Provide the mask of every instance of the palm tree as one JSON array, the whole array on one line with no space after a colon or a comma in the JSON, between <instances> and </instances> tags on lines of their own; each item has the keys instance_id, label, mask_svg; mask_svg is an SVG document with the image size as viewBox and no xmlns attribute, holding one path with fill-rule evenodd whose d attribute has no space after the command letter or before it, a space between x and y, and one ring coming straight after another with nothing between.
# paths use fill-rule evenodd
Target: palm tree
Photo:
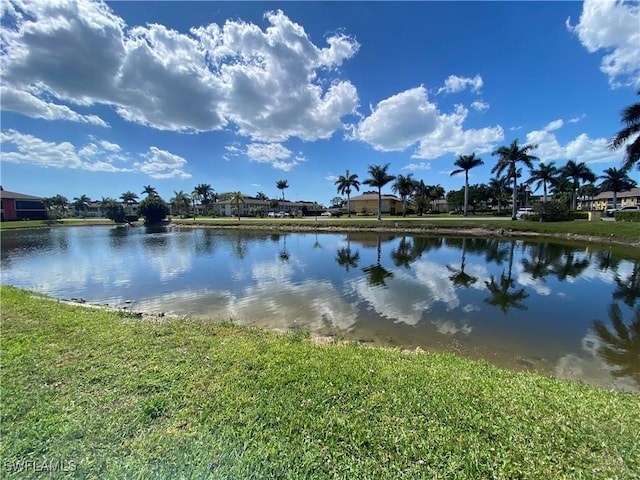
<instances>
[{"instance_id":1,"label":"palm tree","mask_svg":"<svg viewBox=\"0 0 640 480\"><path fill-rule=\"evenodd\" d=\"M337 186L337 192L343 195L347 194L347 203L348 217L352 216L351 215L350 202L350 195L352 187L359 191L360 182L357 180L358 176L357 174L351 174L347 168L345 176L339 176L335 183Z\"/></svg>"},{"instance_id":2,"label":"palm tree","mask_svg":"<svg viewBox=\"0 0 640 480\"><path fill-rule=\"evenodd\" d=\"M146 194L147 196L148 197L153 196L157 196L158 194L156 189L150 185L147 185L143 187L143 189L142 194Z\"/></svg>"},{"instance_id":3,"label":"palm tree","mask_svg":"<svg viewBox=\"0 0 640 480\"><path fill-rule=\"evenodd\" d=\"M138 195L131 191L128 191L121 194L120 198L127 206L128 213L131 214L132 212L132 204L136 202L139 198Z\"/></svg>"},{"instance_id":4,"label":"palm tree","mask_svg":"<svg viewBox=\"0 0 640 480\"><path fill-rule=\"evenodd\" d=\"M204 206L204 211L205 213L209 211L211 201L215 199L214 189L208 184L201 183L201 184L196 185L192 193L192 196L199 201L200 205Z\"/></svg>"},{"instance_id":5,"label":"palm tree","mask_svg":"<svg viewBox=\"0 0 640 480\"><path fill-rule=\"evenodd\" d=\"M636 186L636 182L628 176L626 170L619 170L614 167L605 169L603 172L605 174L598 177L598 178L603 180L599 186L602 191L613 191L613 208L617 208L617 193L621 191L628 190Z\"/></svg>"},{"instance_id":6,"label":"palm tree","mask_svg":"<svg viewBox=\"0 0 640 480\"><path fill-rule=\"evenodd\" d=\"M640 135L636 135L640 132L640 101L625 108L621 113L621 121L626 125L616 135L610 143L609 148L616 151L635 136L635 140L626 146L626 151L625 158L623 163L622 170L630 171L635 163L640 171ZM640 89L636 93L640 96Z\"/></svg>"},{"instance_id":7,"label":"palm tree","mask_svg":"<svg viewBox=\"0 0 640 480\"><path fill-rule=\"evenodd\" d=\"M231 193L231 199L232 203L235 203L239 222L240 220L240 212L241 214L240 207L240 203L244 204L245 200L243 195L240 191L236 191Z\"/></svg>"},{"instance_id":8,"label":"palm tree","mask_svg":"<svg viewBox=\"0 0 640 480\"><path fill-rule=\"evenodd\" d=\"M84 194L79 197L74 197L72 206L78 211L80 211L84 213L83 217L84 216L86 216L86 211L88 208L91 201L89 197Z\"/></svg>"},{"instance_id":9,"label":"palm tree","mask_svg":"<svg viewBox=\"0 0 640 480\"><path fill-rule=\"evenodd\" d=\"M371 177L363 181L362 183L374 187L378 189L378 206L377 219L381 221L381 208L382 204L381 195L381 189L388 183L394 180L396 177L387 173L387 170L390 164L388 163L383 166L379 165L370 165L368 168L368 172Z\"/></svg>"},{"instance_id":10,"label":"palm tree","mask_svg":"<svg viewBox=\"0 0 640 480\"><path fill-rule=\"evenodd\" d=\"M594 197L600 193L600 188L596 187L594 183L589 183L589 184L582 186L579 191L579 195L582 197L587 197L589 200L590 211L594 209L593 201Z\"/></svg>"},{"instance_id":11,"label":"palm tree","mask_svg":"<svg viewBox=\"0 0 640 480\"><path fill-rule=\"evenodd\" d=\"M172 205L175 210L176 214L181 215L186 215L188 212L191 205L191 197L182 190L178 192L174 191L174 197L170 201Z\"/></svg>"},{"instance_id":12,"label":"palm tree","mask_svg":"<svg viewBox=\"0 0 640 480\"><path fill-rule=\"evenodd\" d=\"M558 174L558 171L553 161L548 164L540 163L537 169L532 169L530 179L525 183L530 184L535 183L534 190L537 190L542 183L543 186L543 202L547 203L547 184L552 185L551 184Z\"/></svg>"},{"instance_id":13,"label":"palm tree","mask_svg":"<svg viewBox=\"0 0 640 480\"><path fill-rule=\"evenodd\" d=\"M490 179L490 180L488 185L492 195L497 199L497 204L498 212L502 211L502 202L505 198L505 194L507 194L509 189L508 185L509 181L507 177L494 177Z\"/></svg>"},{"instance_id":14,"label":"palm tree","mask_svg":"<svg viewBox=\"0 0 640 480\"><path fill-rule=\"evenodd\" d=\"M407 197L411 195L414 190L415 186L415 182L412 177L412 173L405 176L403 175L398 175L395 182L392 186L392 191L399 194L401 196L403 204L403 217L406 217L406 201Z\"/></svg>"},{"instance_id":15,"label":"palm tree","mask_svg":"<svg viewBox=\"0 0 640 480\"><path fill-rule=\"evenodd\" d=\"M434 185L429 188L429 197L432 201L432 207L435 211L435 203L436 201L445 197L445 188L438 184Z\"/></svg>"},{"instance_id":16,"label":"palm tree","mask_svg":"<svg viewBox=\"0 0 640 480\"><path fill-rule=\"evenodd\" d=\"M540 160L528 152L539 147L535 144L527 144L523 146L518 146L518 138L508 146L502 146L495 150L491 155L499 155L498 161L491 171L499 176L506 170L507 176L513 180L513 193L512 220L516 220L517 200L517 194L518 190L517 185L517 163L522 163L532 170L534 161Z\"/></svg>"},{"instance_id":17,"label":"palm tree","mask_svg":"<svg viewBox=\"0 0 640 480\"><path fill-rule=\"evenodd\" d=\"M596 176L588 166L583 162L578 163L573 160L569 160L565 166L560 169L561 175L572 181L572 209L575 210L577 203L577 193L581 182L593 182L596 180Z\"/></svg>"},{"instance_id":18,"label":"palm tree","mask_svg":"<svg viewBox=\"0 0 640 480\"><path fill-rule=\"evenodd\" d=\"M256 193L256 198L263 201L267 201L269 200L267 196L264 192L260 191Z\"/></svg>"},{"instance_id":19,"label":"palm tree","mask_svg":"<svg viewBox=\"0 0 640 480\"><path fill-rule=\"evenodd\" d=\"M417 213L420 217L426 210L427 204L429 196L429 192L431 187L425 184L423 180L414 182L413 199L416 205L417 209Z\"/></svg>"},{"instance_id":20,"label":"palm tree","mask_svg":"<svg viewBox=\"0 0 640 480\"><path fill-rule=\"evenodd\" d=\"M451 176L464 172L465 174L464 208L463 216L467 216L468 212L468 193L469 189L468 174L469 170L476 167L484 164L483 160L475 157L475 152L470 155L459 155L457 160L454 163L455 166L459 167L459 169L454 170L450 173L450 177Z\"/></svg>"},{"instance_id":21,"label":"palm tree","mask_svg":"<svg viewBox=\"0 0 640 480\"><path fill-rule=\"evenodd\" d=\"M285 201L284 192L285 189L289 188L288 181L285 179L281 180L278 180L276 183L277 190L278 189L282 191L282 200Z\"/></svg>"}]
</instances>

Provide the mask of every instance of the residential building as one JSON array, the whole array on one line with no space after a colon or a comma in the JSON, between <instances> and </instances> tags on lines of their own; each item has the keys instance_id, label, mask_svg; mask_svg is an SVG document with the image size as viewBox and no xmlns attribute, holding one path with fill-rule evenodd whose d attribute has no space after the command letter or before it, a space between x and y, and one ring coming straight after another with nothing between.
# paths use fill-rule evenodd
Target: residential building
<instances>
[{"instance_id":1,"label":"residential building","mask_svg":"<svg viewBox=\"0 0 640 480\"><path fill-rule=\"evenodd\" d=\"M1 221L24 220L40 220L47 219L47 212L43 198L34 196L5 190L0 186L1 210Z\"/></svg>"},{"instance_id":2,"label":"residential building","mask_svg":"<svg viewBox=\"0 0 640 480\"><path fill-rule=\"evenodd\" d=\"M594 197L578 197L577 208L579 210L594 210L605 211L608 209L614 208L613 201L613 192L607 191L599 194ZM616 207L618 208L626 206L636 206L640 205L640 188L633 188L629 190L616 193L617 203Z\"/></svg>"},{"instance_id":3,"label":"residential building","mask_svg":"<svg viewBox=\"0 0 640 480\"><path fill-rule=\"evenodd\" d=\"M356 213L377 214L378 210L378 192L366 192L361 195L355 197L351 197L350 202L351 213ZM402 212L402 200L394 195L383 194L381 197L381 213L394 215Z\"/></svg>"},{"instance_id":4,"label":"residential building","mask_svg":"<svg viewBox=\"0 0 640 480\"><path fill-rule=\"evenodd\" d=\"M270 212L282 212L287 215L296 216L301 216L308 212L314 212L314 203L302 201L296 202L278 200L278 205L274 208L271 207L271 200L261 200L255 197L245 196L244 203L240 202L239 206L240 210L240 216L255 216L257 211L261 211L266 216ZM237 216L236 203L232 200L225 200L212 204L212 207L217 214L223 216Z\"/></svg>"}]
</instances>

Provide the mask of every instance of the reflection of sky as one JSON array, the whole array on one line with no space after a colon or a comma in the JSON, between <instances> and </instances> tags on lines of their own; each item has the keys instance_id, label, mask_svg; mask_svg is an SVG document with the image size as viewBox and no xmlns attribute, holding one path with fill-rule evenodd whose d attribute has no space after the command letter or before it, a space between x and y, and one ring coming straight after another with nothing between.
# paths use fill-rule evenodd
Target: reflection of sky
<instances>
[{"instance_id":1,"label":"reflection of sky","mask_svg":"<svg viewBox=\"0 0 640 480\"><path fill-rule=\"evenodd\" d=\"M367 240L363 233L356 242L344 234L253 234L246 232L185 229L149 234L142 228L78 227L31 232L28 241L22 242L24 232L3 232L2 253L2 282L48 293L59 298L83 297L92 302L119 304L126 299L134 300L133 308L192 315L213 320L233 320L247 324L282 329L302 328L317 332L356 331L369 322L381 322L391 338L393 328L409 327L415 344L439 334L445 342L456 336L471 345L476 342L524 355L518 348L526 347L529 357L545 358L557 365L556 374L581 378L604 371L599 358L581 349L582 340L593 319L606 319L614 288L616 272L623 281L632 274L634 261L621 259L615 270L600 271L594 254L574 251L574 261L587 259L592 263L576 278L561 281L552 273L537 281L522 268L522 259L531 259L530 249L520 242L515 247L512 267L513 291L524 288L529 297L522 301L527 310L510 310L506 315L485 302L490 295L486 282L493 276L496 281L509 270L509 241L501 241L500 248L508 254L502 262L487 262L487 255L471 242L466 242L465 273L478 279L467 288L457 287L451 279L462 263L462 242L432 247L407 266L396 266L390 253L398 248L400 237L386 236L381 243L380 265L394 275L385 280L386 287L372 286L363 269L379 262L375 233ZM347 270L335 262L337 249L348 246L360 256L356 266ZM287 251L287 261L279 255Z\"/></svg>"}]
</instances>

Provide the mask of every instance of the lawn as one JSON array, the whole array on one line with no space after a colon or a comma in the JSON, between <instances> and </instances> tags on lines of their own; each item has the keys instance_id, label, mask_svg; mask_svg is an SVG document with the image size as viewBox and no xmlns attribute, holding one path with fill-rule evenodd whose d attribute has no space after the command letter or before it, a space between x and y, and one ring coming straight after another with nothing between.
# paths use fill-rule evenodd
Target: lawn
<instances>
[{"instance_id":1,"label":"lawn","mask_svg":"<svg viewBox=\"0 0 640 480\"><path fill-rule=\"evenodd\" d=\"M332 341L320 345L303 333L281 334L226 324L203 323L185 319L141 319L119 313L68 305L9 287L1 287L2 311L0 435L3 478L53 478L69 477L110 479L183 478L243 479L258 478L432 479L537 478L640 478L640 396L612 392L527 373L518 373L446 354L412 353Z\"/></svg>"}]
</instances>

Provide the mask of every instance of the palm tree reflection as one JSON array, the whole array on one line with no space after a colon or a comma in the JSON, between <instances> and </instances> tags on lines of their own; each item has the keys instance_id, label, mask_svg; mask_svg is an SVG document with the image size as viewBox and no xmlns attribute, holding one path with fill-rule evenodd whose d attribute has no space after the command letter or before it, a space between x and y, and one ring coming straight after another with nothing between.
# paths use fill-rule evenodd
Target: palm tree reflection
<instances>
[{"instance_id":1,"label":"palm tree reflection","mask_svg":"<svg viewBox=\"0 0 640 480\"><path fill-rule=\"evenodd\" d=\"M348 239L347 247L345 247L338 249L335 258L336 262L348 272L350 268L357 268L358 264L357 263L360 258L359 251L352 253L350 246L350 242Z\"/></svg>"},{"instance_id":2,"label":"palm tree reflection","mask_svg":"<svg viewBox=\"0 0 640 480\"><path fill-rule=\"evenodd\" d=\"M623 279L617 274L614 279L616 284L616 288L613 294L613 298L617 300L621 300L628 306L633 308L636 302L640 297L640 261L635 260L633 269L629 277Z\"/></svg>"},{"instance_id":3,"label":"palm tree reflection","mask_svg":"<svg viewBox=\"0 0 640 480\"><path fill-rule=\"evenodd\" d=\"M615 368L611 373L615 378L630 377L640 386L640 307L634 311L634 318L629 326L623 320L621 310L617 303L613 303L609 309L609 318L613 327L613 331L609 330L601 320L595 320L592 327L603 344L597 351L606 363Z\"/></svg>"},{"instance_id":4,"label":"palm tree reflection","mask_svg":"<svg viewBox=\"0 0 640 480\"><path fill-rule=\"evenodd\" d=\"M462 251L461 264L459 270L447 264L447 269L453 274L448 278L458 287L462 287L467 288L477 282L478 278L468 274L465 272L466 256L466 243L467 239L463 237L462 242Z\"/></svg>"},{"instance_id":5,"label":"palm tree reflection","mask_svg":"<svg viewBox=\"0 0 640 480\"><path fill-rule=\"evenodd\" d=\"M386 287L386 280L393 277L393 273L386 269L381 265L381 242L380 235L376 235L377 239L377 263L364 268L361 270L368 276L368 284L371 286L379 286Z\"/></svg>"},{"instance_id":6,"label":"palm tree reflection","mask_svg":"<svg viewBox=\"0 0 640 480\"><path fill-rule=\"evenodd\" d=\"M483 301L490 305L498 307L506 315L511 307L518 310L527 310L527 307L520 302L529 297L524 288L510 292L515 286L515 282L512 277L512 273L513 259L516 242L512 241L510 245L509 256L508 271L506 276L504 270L501 274L499 284L492 274L490 280L484 282L491 295Z\"/></svg>"}]
</instances>

